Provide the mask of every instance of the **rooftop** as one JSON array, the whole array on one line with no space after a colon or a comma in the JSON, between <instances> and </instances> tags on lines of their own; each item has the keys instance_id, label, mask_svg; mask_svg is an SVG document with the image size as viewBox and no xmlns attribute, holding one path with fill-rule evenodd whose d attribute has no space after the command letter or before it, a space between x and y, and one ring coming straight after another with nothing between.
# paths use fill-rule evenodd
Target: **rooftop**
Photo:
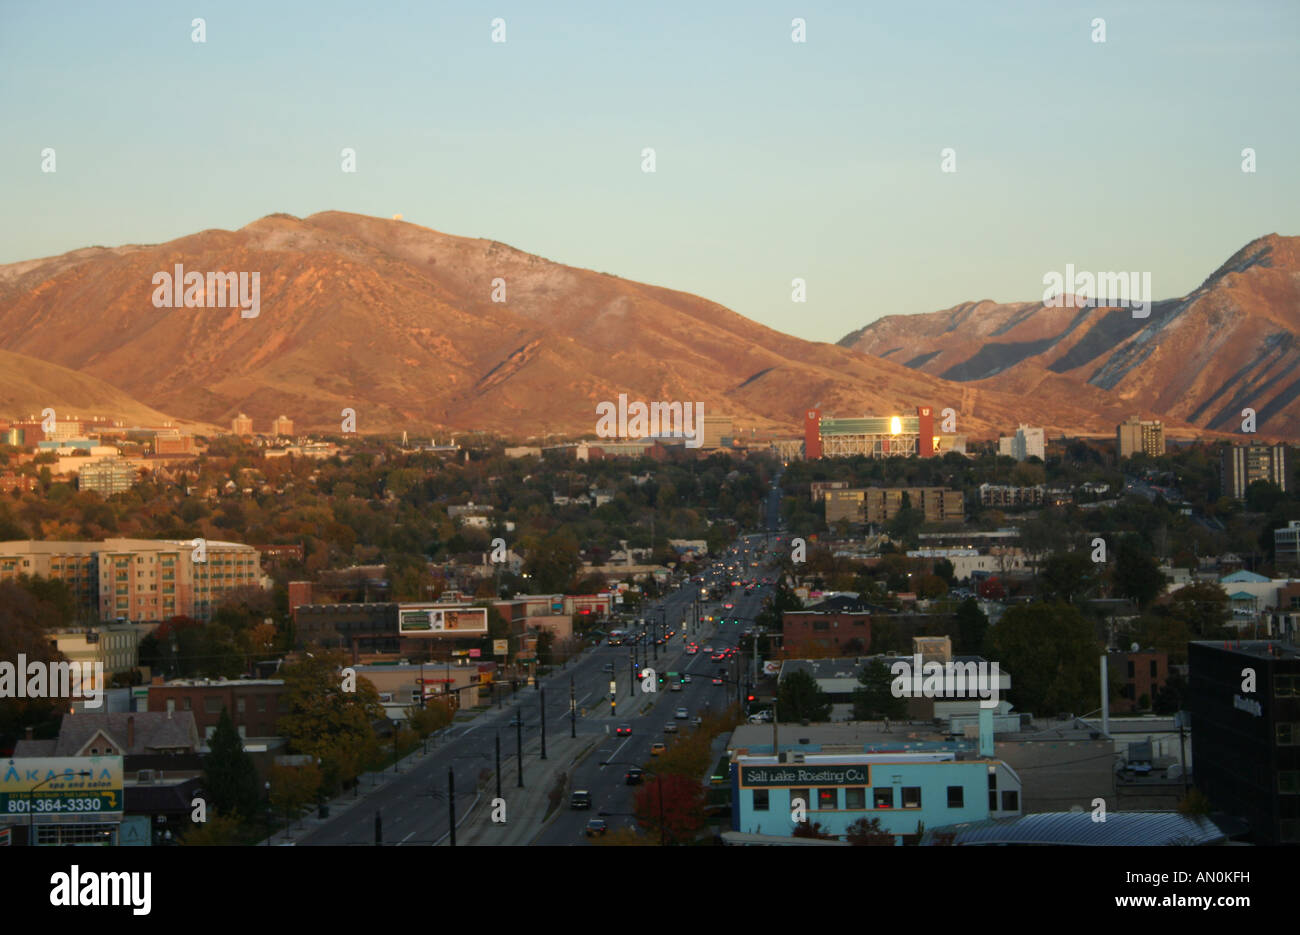
<instances>
[{"instance_id":1,"label":"rooftop","mask_svg":"<svg viewBox=\"0 0 1300 935\"><path fill-rule=\"evenodd\" d=\"M1090 811L1057 813L1036 813L1009 820L993 820L952 825L926 831L922 844L932 845L954 834L951 845L1035 845L1128 846L1189 844L1200 845L1221 844L1227 839L1225 833L1210 819L1185 817L1175 812L1137 812L1109 811L1104 822L1095 821Z\"/></svg>"}]
</instances>

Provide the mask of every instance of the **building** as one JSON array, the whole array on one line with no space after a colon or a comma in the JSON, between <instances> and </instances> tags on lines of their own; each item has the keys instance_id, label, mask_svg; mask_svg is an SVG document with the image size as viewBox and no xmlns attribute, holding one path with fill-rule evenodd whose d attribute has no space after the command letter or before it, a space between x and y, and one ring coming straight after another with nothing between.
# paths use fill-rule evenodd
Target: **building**
<instances>
[{"instance_id":1,"label":"building","mask_svg":"<svg viewBox=\"0 0 1300 935\"><path fill-rule=\"evenodd\" d=\"M215 731L223 709L227 710L241 738L272 738L277 736L276 721L290 710L284 680L240 679L236 680L206 679L177 679L169 682L148 686L148 711L174 716L188 712L205 744Z\"/></svg>"},{"instance_id":2,"label":"building","mask_svg":"<svg viewBox=\"0 0 1300 935\"><path fill-rule=\"evenodd\" d=\"M290 596L295 626L296 648L305 649L314 645L346 652L354 664L408 657L414 660L447 660L460 653L470 658L481 652L487 633L486 610L465 604L375 602L369 603L296 604L293 595L301 590L293 589Z\"/></svg>"},{"instance_id":3,"label":"building","mask_svg":"<svg viewBox=\"0 0 1300 935\"><path fill-rule=\"evenodd\" d=\"M1152 650L1107 653L1108 678L1111 685L1117 684L1121 685L1121 697L1110 702L1110 710L1115 713L1125 714L1151 710L1158 692L1164 687L1168 677L1168 657L1166 653Z\"/></svg>"},{"instance_id":4,"label":"building","mask_svg":"<svg viewBox=\"0 0 1300 935\"><path fill-rule=\"evenodd\" d=\"M715 449L725 447L732 447L733 440L735 435L732 417L716 415L704 415L701 420L702 430L702 441L700 447L704 449Z\"/></svg>"},{"instance_id":5,"label":"building","mask_svg":"<svg viewBox=\"0 0 1300 935\"><path fill-rule=\"evenodd\" d=\"M1300 521L1292 520L1286 526L1274 530L1275 556L1275 564L1280 567L1284 566L1291 567L1300 566Z\"/></svg>"},{"instance_id":6,"label":"building","mask_svg":"<svg viewBox=\"0 0 1300 935\"><path fill-rule=\"evenodd\" d=\"M138 646L143 633L137 626L129 624L121 624L53 631L52 638L58 650L69 662L90 663L101 663L106 681L116 674L130 672L138 666Z\"/></svg>"},{"instance_id":7,"label":"building","mask_svg":"<svg viewBox=\"0 0 1300 935\"><path fill-rule=\"evenodd\" d=\"M185 455L197 453L197 446L193 435L178 433L160 433L155 436L154 451L156 455Z\"/></svg>"},{"instance_id":8,"label":"building","mask_svg":"<svg viewBox=\"0 0 1300 935\"><path fill-rule=\"evenodd\" d=\"M253 433L253 420L241 412L232 421L232 434L240 436L251 436Z\"/></svg>"},{"instance_id":9,"label":"building","mask_svg":"<svg viewBox=\"0 0 1300 935\"><path fill-rule=\"evenodd\" d=\"M1189 644L1189 684L1187 702L1197 760L1193 781L1215 809L1245 820L1250 825L1250 840L1261 845L1300 843L1300 654L1294 644L1271 641L1195 641ZM1254 685L1245 683L1252 672Z\"/></svg>"},{"instance_id":10,"label":"building","mask_svg":"<svg viewBox=\"0 0 1300 935\"><path fill-rule=\"evenodd\" d=\"M1045 430L1041 427L1032 427L1021 423L1014 436L1000 436L998 444L998 454L1012 457L1019 461L1024 461L1029 457L1035 457L1045 461Z\"/></svg>"},{"instance_id":11,"label":"building","mask_svg":"<svg viewBox=\"0 0 1300 935\"><path fill-rule=\"evenodd\" d=\"M864 732L853 727L782 725L775 749L771 726L742 725L731 736L732 831L790 837L795 826L791 816L801 803L808 823L819 823L823 832L842 837L858 819L879 819L882 830L898 843L913 841L926 830L964 822L1017 817L1021 814L1021 781L1015 770L994 757L991 718L984 718L985 731L975 742L967 739L924 741L899 733Z\"/></svg>"},{"instance_id":12,"label":"building","mask_svg":"<svg viewBox=\"0 0 1300 935\"><path fill-rule=\"evenodd\" d=\"M1134 415L1117 426L1117 452L1120 459L1128 458L1137 453L1143 453L1151 457L1164 456L1165 448L1163 425L1159 420L1145 421Z\"/></svg>"},{"instance_id":13,"label":"building","mask_svg":"<svg viewBox=\"0 0 1300 935\"><path fill-rule=\"evenodd\" d=\"M293 437L294 433L294 422L286 416L282 414L273 421L271 435L278 437Z\"/></svg>"},{"instance_id":14,"label":"building","mask_svg":"<svg viewBox=\"0 0 1300 935\"><path fill-rule=\"evenodd\" d=\"M869 488L824 490L826 521L829 524L843 520L853 523L883 523L893 519L904 506L905 496L910 507L924 513L924 521L928 523L961 522L965 521L964 498L961 491L941 488Z\"/></svg>"},{"instance_id":15,"label":"building","mask_svg":"<svg viewBox=\"0 0 1300 935\"><path fill-rule=\"evenodd\" d=\"M915 415L839 419L823 417L818 409L805 412L805 456L810 460L822 457L862 455L875 458L920 456L931 457L938 453L939 439L934 432L934 419L930 406L916 407Z\"/></svg>"},{"instance_id":16,"label":"building","mask_svg":"<svg viewBox=\"0 0 1300 935\"><path fill-rule=\"evenodd\" d=\"M114 458L107 458L83 464L78 471L78 488L83 491L93 491L106 498L113 495L129 491L138 478L139 469L130 462Z\"/></svg>"},{"instance_id":17,"label":"building","mask_svg":"<svg viewBox=\"0 0 1300 935\"><path fill-rule=\"evenodd\" d=\"M1221 457L1221 470L1222 488L1225 495L1240 500L1244 499L1247 488L1255 481L1264 481L1275 485L1285 492L1288 488L1287 480L1288 466L1288 450L1285 444L1268 445L1260 443L1253 443L1248 445L1231 445L1223 451Z\"/></svg>"},{"instance_id":18,"label":"building","mask_svg":"<svg viewBox=\"0 0 1300 935\"><path fill-rule=\"evenodd\" d=\"M1044 500L1045 490L1044 484L1026 487L1005 485L996 485L984 483L979 486L980 505L999 507L1032 506L1041 506Z\"/></svg>"},{"instance_id":19,"label":"building","mask_svg":"<svg viewBox=\"0 0 1300 935\"><path fill-rule=\"evenodd\" d=\"M853 656L868 653L871 643L871 615L867 613L800 611L788 611L782 617L782 648L786 654L792 656L815 653L829 653Z\"/></svg>"}]
</instances>

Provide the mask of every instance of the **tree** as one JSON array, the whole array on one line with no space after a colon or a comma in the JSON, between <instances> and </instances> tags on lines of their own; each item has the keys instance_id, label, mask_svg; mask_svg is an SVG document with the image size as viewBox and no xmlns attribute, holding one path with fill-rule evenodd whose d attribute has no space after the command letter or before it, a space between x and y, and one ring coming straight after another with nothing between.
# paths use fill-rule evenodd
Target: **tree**
<instances>
[{"instance_id":1,"label":"tree","mask_svg":"<svg viewBox=\"0 0 1300 935\"><path fill-rule=\"evenodd\" d=\"M826 721L829 717L831 706L830 698L820 687L811 674L803 670L796 670L781 680L778 692L777 714L782 721L797 721L806 719L812 722Z\"/></svg>"},{"instance_id":2,"label":"tree","mask_svg":"<svg viewBox=\"0 0 1300 935\"><path fill-rule=\"evenodd\" d=\"M836 836L827 832L822 826L820 822L801 821L797 822L791 836L798 838L806 838L826 840L836 840Z\"/></svg>"},{"instance_id":3,"label":"tree","mask_svg":"<svg viewBox=\"0 0 1300 935\"><path fill-rule=\"evenodd\" d=\"M1086 595L1095 583L1096 568L1089 555L1074 551L1052 553L1043 564L1039 579L1042 598L1047 601L1059 601L1065 603L1073 603Z\"/></svg>"},{"instance_id":4,"label":"tree","mask_svg":"<svg viewBox=\"0 0 1300 935\"><path fill-rule=\"evenodd\" d=\"M347 746L363 746L375 736L371 724L385 716L378 693L367 679L356 677L354 692L344 691L340 671L344 658L342 653L318 653L282 667L288 712L278 720L277 730L288 739L292 753L311 755L321 760L327 786L332 789L342 777L339 750Z\"/></svg>"},{"instance_id":5,"label":"tree","mask_svg":"<svg viewBox=\"0 0 1300 935\"><path fill-rule=\"evenodd\" d=\"M206 822L194 825L186 831L180 843L184 846L231 846L245 843L245 836L240 821L232 816L213 813L208 815Z\"/></svg>"},{"instance_id":6,"label":"tree","mask_svg":"<svg viewBox=\"0 0 1300 935\"><path fill-rule=\"evenodd\" d=\"M210 751L204 758L204 790L209 797L209 807L224 815L236 815L246 821L252 819L256 813L260 797L257 772L250 756L245 752L242 741L227 710L224 706L209 744Z\"/></svg>"},{"instance_id":7,"label":"tree","mask_svg":"<svg viewBox=\"0 0 1300 935\"><path fill-rule=\"evenodd\" d=\"M1199 581L1183 587L1172 593L1166 606L1155 609L1188 624L1194 639L1213 639L1227 635L1225 631L1230 618L1230 599L1226 591L1216 583Z\"/></svg>"},{"instance_id":8,"label":"tree","mask_svg":"<svg viewBox=\"0 0 1300 935\"><path fill-rule=\"evenodd\" d=\"M698 778L676 775L658 775L636 792L635 812L639 826L647 831L653 840L662 835L666 844L683 844L691 842L705 825L704 805L705 801L704 790Z\"/></svg>"},{"instance_id":9,"label":"tree","mask_svg":"<svg viewBox=\"0 0 1300 935\"><path fill-rule=\"evenodd\" d=\"M894 835L884 830L881 821L877 816L872 818L861 818L850 824L846 830L845 838L852 846L894 846L895 842Z\"/></svg>"},{"instance_id":10,"label":"tree","mask_svg":"<svg viewBox=\"0 0 1300 935\"><path fill-rule=\"evenodd\" d=\"M959 653L973 655L983 655L986 635L989 625L988 617L982 610L974 597L968 597L958 606L955 616L958 631Z\"/></svg>"},{"instance_id":11,"label":"tree","mask_svg":"<svg viewBox=\"0 0 1300 935\"><path fill-rule=\"evenodd\" d=\"M407 709L408 722L410 726L422 740L431 734L450 725L453 719L453 714L449 705L443 702L435 700L427 700L424 708L413 706Z\"/></svg>"},{"instance_id":12,"label":"tree","mask_svg":"<svg viewBox=\"0 0 1300 935\"><path fill-rule=\"evenodd\" d=\"M1130 599L1140 608L1144 608L1162 592L1167 580L1139 536L1130 533L1120 538L1111 570L1112 581L1118 593Z\"/></svg>"},{"instance_id":13,"label":"tree","mask_svg":"<svg viewBox=\"0 0 1300 935\"><path fill-rule=\"evenodd\" d=\"M296 817L302 807L314 801L322 785L323 775L318 766L313 762L302 766L276 765L272 767L270 778L271 786L270 797L272 806L282 812L291 820Z\"/></svg>"},{"instance_id":14,"label":"tree","mask_svg":"<svg viewBox=\"0 0 1300 935\"><path fill-rule=\"evenodd\" d=\"M853 692L853 716L855 720L866 720L884 718L900 719L906 716L906 700L901 697L896 697L891 690L893 679L888 663L882 658L877 658L870 661L859 674L858 680L862 687Z\"/></svg>"},{"instance_id":15,"label":"tree","mask_svg":"<svg viewBox=\"0 0 1300 935\"><path fill-rule=\"evenodd\" d=\"M1092 624L1074 607L1060 603L1037 603L1009 608L990 635L990 653L1012 677L1014 697L1019 710L1040 712L1089 711L1095 701L1097 661L1104 649L1102 642L1095 637Z\"/></svg>"}]
</instances>

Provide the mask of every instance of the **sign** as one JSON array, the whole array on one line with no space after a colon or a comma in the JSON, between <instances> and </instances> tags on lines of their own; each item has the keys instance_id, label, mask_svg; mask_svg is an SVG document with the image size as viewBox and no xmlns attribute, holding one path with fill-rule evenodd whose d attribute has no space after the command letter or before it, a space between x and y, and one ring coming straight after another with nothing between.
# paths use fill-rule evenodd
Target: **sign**
<instances>
[{"instance_id":1,"label":"sign","mask_svg":"<svg viewBox=\"0 0 1300 935\"><path fill-rule=\"evenodd\" d=\"M503 656L508 654L508 639L495 639L493 642L493 654Z\"/></svg>"},{"instance_id":2,"label":"sign","mask_svg":"<svg viewBox=\"0 0 1300 935\"><path fill-rule=\"evenodd\" d=\"M477 648L469 649L469 658L481 658L481 650Z\"/></svg>"},{"instance_id":3,"label":"sign","mask_svg":"<svg viewBox=\"0 0 1300 935\"><path fill-rule=\"evenodd\" d=\"M125 816L121 822L118 835L118 846L151 846L151 820L149 816L133 816Z\"/></svg>"},{"instance_id":4,"label":"sign","mask_svg":"<svg viewBox=\"0 0 1300 935\"><path fill-rule=\"evenodd\" d=\"M66 816L65 820L88 814L122 813L124 808L123 781L123 758L119 756L94 756L90 757L18 758L0 762L0 816L9 817L16 815ZM79 776L84 770L89 776Z\"/></svg>"},{"instance_id":5,"label":"sign","mask_svg":"<svg viewBox=\"0 0 1300 935\"><path fill-rule=\"evenodd\" d=\"M399 636L448 636L482 634L487 632L487 608L463 607L452 607L433 605L413 605L401 604L398 608L398 624Z\"/></svg>"},{"instance_id":6,"label":"sign","mask_svg":"<svg viewBox=\"0 0 1300 935\"><path fill-rule=\"evenodd\" d=\"M870 765L823 765L782 764L770 765L741 766L740 786L745 787L772 787L870 785Z\"/></svg>"}]
</instances>

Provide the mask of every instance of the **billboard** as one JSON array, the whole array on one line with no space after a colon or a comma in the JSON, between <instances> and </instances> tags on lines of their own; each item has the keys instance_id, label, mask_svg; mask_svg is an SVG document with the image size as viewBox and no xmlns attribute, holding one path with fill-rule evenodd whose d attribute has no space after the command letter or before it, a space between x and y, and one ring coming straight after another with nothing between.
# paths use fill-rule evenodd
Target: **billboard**
<instances>
[{"instance_id":1,"label":"billboard","mask_svg":"<svg viewBox=\"0 0 1300 935\"><path fill-rule=\"evenodd\" d=\"M19 758L0 761L0 819L21 815L38 815L46 820L71 819L88 814L122 813L124 807L123 788L123 758L119 756L93 756L89 757Z\"/></svg>"},{"instance_id":2,"label":"billboard","mask_svg":"<svg viewBox=\"0 0 1300 935\"><path fill-rule=\"evenodd\" d=\"M487 608L462 606L398 604L398 620L399 636L480 636L487 633Z\"/></svg>"}]
</instances>

